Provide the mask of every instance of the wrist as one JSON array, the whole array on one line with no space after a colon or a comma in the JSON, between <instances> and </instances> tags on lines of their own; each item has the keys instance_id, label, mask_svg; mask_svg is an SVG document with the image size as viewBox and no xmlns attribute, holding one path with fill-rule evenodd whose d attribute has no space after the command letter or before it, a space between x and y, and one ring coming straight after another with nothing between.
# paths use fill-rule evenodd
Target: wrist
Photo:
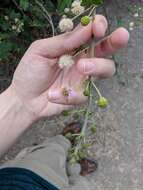
<instances>
[{"instance_id":1,"label":"wrist","mask_svg":"<svg viewBox=\"0 0 143 190\"><path fill-rule=\"evenodd\" d=\"M16 141L29 127L35 121L35 117L29 112L28 111L20 100L16 95L14 90L13 89L11 85L8 89L3 92L0 96L0 106L1 104L0 113L0 156L4 154Z\"/></svg>"},{"instance_id":2,"label":"wrist","mask_svg":"<svg viewBox=\"0 0 143 190\"><path fill-rule=\"evenodd\" d=\"M5 108L5 113L7 109L8 110L13 110L16 114L17 112L17 116L19 116L22 120L28 124L29 122L29 125L33 123L36 119L36 117L34 113L30 112L30 110L28 110L24 103L20 99L17 95L14 89L11 84L11 86L7 87L9 88L5 90L1 96L3 100L3 104ZM26 121L27 119L27 123Z\"/></svg>"}]
</instances>

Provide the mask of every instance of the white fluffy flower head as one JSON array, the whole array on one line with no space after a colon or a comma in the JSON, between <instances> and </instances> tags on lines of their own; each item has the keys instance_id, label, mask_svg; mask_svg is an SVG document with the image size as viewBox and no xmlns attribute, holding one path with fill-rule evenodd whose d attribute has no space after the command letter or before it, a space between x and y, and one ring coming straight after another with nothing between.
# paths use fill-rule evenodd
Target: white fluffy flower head
<instances>
[{"instance_id":1,"label":"white fluffy flower head","mask_svg":"<svg viewBox=\"0 0 143 190\"><path fill-rule=\"evenodd\" d=\"M19 19L17 18L14 19L16 24L17 22L18 24Z\"/></svg>"},{"instance_id":2,"label":"white fluffy flower head","mask_svg":"<svg viewBox=\"0 0 143 190\"><path fill-rule=\"evenodd\" d=\"M5 14L4 19L8 21L9 19L10 18L6 15Z\"/></svg>"},{"instance_id":3,"label":"white fluffy flower head","mask_svg":"<svg viewBox=\"0 0 143 190\"><path fill-rule=\"evenodd\" d=\"M69 13L70 9L69 8L65 8L64 11L65 13Z\"/></svg>"},{"instance_id":4,"label":"white fluffy flower head","mask_svg":"<svg viewBox=\"0 0 143 190\"><path fill-rule=\"evenodd\" d=\"M61 69L63 69L65 67L70 67L75 63L71 55L62 55L59 59L58 64Z\"/></svg>"},{"instance_id":5,"label":"white fluffy flower head","mask_svg":"<svg viewBox=\"0 0 143 190\"><path fill-rule=\"evenodd\" d=\"M73 21L71 19L67 18L63 18L59 23L59 27L62 33L63 32L67 32L72 30L74 26Z\"/></svg>"},{"instance_id":6,"label":"white fluffy flower head","mask_svg":"<svg viewBox=\"0 0 143 190\"><path fill-rule=\"evenodd\" d=\"M129 25L131 27L135 26L134 25L134 22L130 22Z\"/></svg>"},{"instance_id":7,"label":"white fluffy flower head","mask_svg":"<svg viewBox=\"0 0 143 190\"><path fill-rule=\"evenodd\" d=\"M74 3L71 4L72 9L73 8L77 6L80 6L81 4L80 0L76 0L72 2Z\"/></svg>"},{"instance_id":8,"label":"white fluffy flower head","mask_svg":"<svg viewBox=\"0 0 143 190\"><path fill-rule=\"evenodd\" d=\"M74 7L71 9L71 11L74 15L78 15L83 13L85 9L84 6L79 5Z\"/></svg>"}]
</instances>

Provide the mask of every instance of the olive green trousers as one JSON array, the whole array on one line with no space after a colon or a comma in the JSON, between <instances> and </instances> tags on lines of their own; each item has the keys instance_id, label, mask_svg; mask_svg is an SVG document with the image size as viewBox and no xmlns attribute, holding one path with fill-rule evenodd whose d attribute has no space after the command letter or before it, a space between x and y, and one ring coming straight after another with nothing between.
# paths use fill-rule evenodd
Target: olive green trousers
<instances>
[{"instance_id":1,"label":"olive green trousers","mask_svg":"<svg viewBox=\"0 0 143 190\"><path fill-rule=\"evenodd\" d=\"M61 135L50 138L49 138L39 145L27 148L26 148L19 153L14 160L8 162L3 165L2 167L16 167L28 169L36 173L42 177L46 180L54 185L61 190L91 190L92 188L90 187L91 185L89 181L85 178L80 176L71 176L72 180L69 179L66 173L66 161L68 150L69 149L71 145L69 141ZM72 181L72 183L69 182Z\"/></svg>"}]
</instances>

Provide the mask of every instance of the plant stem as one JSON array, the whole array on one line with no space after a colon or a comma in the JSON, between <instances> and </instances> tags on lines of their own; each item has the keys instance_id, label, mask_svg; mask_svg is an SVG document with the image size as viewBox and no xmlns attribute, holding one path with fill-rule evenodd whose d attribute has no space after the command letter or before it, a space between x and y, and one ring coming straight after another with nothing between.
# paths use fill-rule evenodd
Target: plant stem
<instances>
[{"instance_id":1,"label":"plant stem","mask_svg":"<svg viewBox=\"0 0 143 190\"><path fill-rule=\"evenodd\" d=\"M92 80L92 84L95 89L97 92L99 96L99 97L103 97L102 96L99 90L93 81Z\"/></svg>"},{"instance_id":2,"label":"plant stem","mask_svg":"<svg viewBox=\"0 0 143 190\"><path fill-rule=\"evenodd\" d=\"M79 141L75 148L74 154L76 155L78 152L79 149L80 151L81 145L81 144L85 142L85 133L87 126L89 114L89 112L91 109L92 102L91 89L91 84L93 81L92 77L89 77L90 82L89 83L89 87L90 95L88 99L88 106L85 114L85 118L83 126L81 132L79 136ZM91 46L90 44L89 52L89 56L90 58L95 57L95 46L94 37L92 37ZM96 12L95 14L96 7L94 5L93 9L92 9L90 14L92 14L92 22L94 21L95 17Z\"/></svg>"},{"instance_id":3,"label":"plant stem","mask_svg":"<svg viewBox=\"0 0 143 190\"><path fill-rule=\"evenodd\" d=\"M96 6L93 6L93 7L88 16L91 16L92 14L92 18L94 18L96 13L95 10L96 10Z\"/></svg>"},{"instance_id":4,"label":"plant stem","mask_svg":"<svg viewBox=\"0 0 143 190\"><path fill-rule=\"evenodd\" d=\"M52 35L54 38L55 34L55 30L54 25L52 19L50 15L43 5L44 4L42 4L37 0L34 1L37 3L37 4L45 14L46 17L45 18L47 19L51 26L52 30Z\"/></svg>"},{"instance_id":5,"label":"plant stem","mask_svg":"<svg viewBox=\"0 0 143 190\"><path fill-rule=\"evenodd\" d=\"M82 49L73 55L73 57L75 57L83 53L86 53L84 52L88 50L92 47L91 46L92 41L88 43L90 44L86 47ZM99 41L95 43L94 41L94 48L93 49L95 49L95 47L102 43L103 41L107 39L108 36L101 38ZM95 56L95 50L94 52L94 58Z\"/></svg>"},{"instance_id":6,"label":"plant stem","mask_svg":"<svg viewBox=\"0 0 143 190\"><path fill-rule=\"evenodd\" d=\"M82 53L86 52L85 51L89 49L89 47L87 47L83 49L74 54L73 57L75 57L81 54Z\"/></svg>"},{"instance_id":7,"label":"plant stem","mask_svg":"<svg viewBox=\"0 0 143 190\"><path fill-rule=\"evenodd\" d=\"M95 56L95 47L94 36L92 36L92 41L91 41L89 54L90 58L94 58ZM91 12L92 16L92 21L93 23L96 15L96 6L94 6L92 10L92 14Z\"/></svg>"},{"instance_id":8,"label":"plant stem","mask_svg":"<svg viewBox=\"0 0 143 190\"><path fill-rule=\"evenodd\" d=\"M91 108L92 98L92 96L89 96L88 104L87 111L86 111L84 123L82 128L81 135L82 136L86 135L85 134L85 131L87 126L88 120L89 112ZM90 88L91 88L91 87L90 86ZM91 90L90 89L90 91L91 91Z\"/></svg>"},{"instance_id":9,"label":"plant stem","mask_svg":"<svg viewBox=\"0 0 143 190\"><path fill-rule=\"evenodd\" d=\"M89 85L90 94L88 102L87 112L86 110L85 118L83 126L81 133L81 137L82 135L84 138L85 134L85 133L88 121L89 113L89 112L91 108L92 99L91 92L91 84L93 80L92 77L89 77L90 83L89 82L90 87ZM90 58L95 57L95 48L94 37L92 37L92 39L89 52L89 56ZM90 14L92 14L92 22L93 22L95 18L95 13L96 15L95 10L96 12L96 8L94 5L93 9L92 9Z\"/></svg>"},{"instance_id":10,"label":"plant stem","mask_svg":"<svg viewBox=\"0 0 143 190\"><path fill-rule=\"evenodd\" d=\"M25 16L25 14L21 8L22 7L19 7L18 3L14 0L12 0L12 1L20 12L24 15L22 16Z\"/></svg>"},{"instance_id":11,"label":"plant stem","mask_svg":"<svg viewBox=\"0 0 143 190\"><path fill-rule=\"evenodd\" d=\"M91 6L83 12L78 15L77 15L72 18L72 22L73 21L79 17L80 16L89 11L93 6Z\"/></svg>"}]
</instances>

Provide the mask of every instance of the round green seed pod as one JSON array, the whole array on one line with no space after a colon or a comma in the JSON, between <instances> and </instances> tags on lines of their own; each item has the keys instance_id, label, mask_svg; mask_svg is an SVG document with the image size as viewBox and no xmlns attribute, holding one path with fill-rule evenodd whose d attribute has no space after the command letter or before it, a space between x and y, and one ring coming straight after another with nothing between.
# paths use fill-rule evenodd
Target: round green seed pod
<instances>
[{"instance_id":1,"label":"round green seed pod","mask_svg":"<svg viewBox=\"0 0 143 190\"><path fill-rule=\"evenodd\" d=\"M94 135L96 132L96 125L93 125L91 128L91 131Z\"/></svg>"},{"instance_id":2,"label":"round green seed pod","mask_svg":"<svg viewBox=\"0 0 143 190\"><path fill-rule=\"evenodd\" d=\"M85 95L83 96L88 96L89 97L90 96L90 92L89 89L85 89L83 93Z\"/></svg>"},{"instance_id":3,"label":"round green seed pod","mask_svg":"<svg viewBox=\"0 0 143 190\"><path fill-rule=\"evenodd\" d=\"M90 17L88 16L83 16L81 19L81 23L83 26L87 26L90 22Z\"/></svg>"},{"instance_id":4,"label":"round green seed pod","mask_svg":"<svg viewBox=\"0 0 143 190\"><path fill-rule=\"evenodd\" d=\"M97 105L102 108L103 108L107 107L108 103L108 100L104 97L100 97L98 101L97 100Z\"/></svg>"}]
</instances>

